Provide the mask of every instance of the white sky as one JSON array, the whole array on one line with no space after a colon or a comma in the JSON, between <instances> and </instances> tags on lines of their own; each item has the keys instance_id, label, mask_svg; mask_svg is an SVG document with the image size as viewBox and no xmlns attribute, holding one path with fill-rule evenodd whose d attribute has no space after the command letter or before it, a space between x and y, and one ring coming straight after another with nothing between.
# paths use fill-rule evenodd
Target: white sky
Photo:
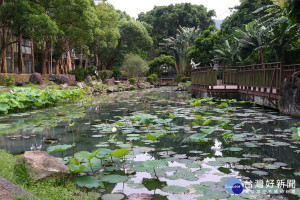
<instances>
[{"instance_id":1,"label":"white sky","mask_svg":"<svg viewBox=\"0 0 300 200\"><path fill-rule=\"evenodd\" d=\"M240 1L238 0L106 0L109 2L108 3L112 4L115 8L120 10L125 11L132 17L137 18L138 14L142 12L146 12L152 10L155 5L158 6L174 4L180 3L189 2L193 4L203 5L209 10L215 9L217 15L216 19L224 19L231 14L229 8L239 5Z\"/></svg>"}]
</instances>

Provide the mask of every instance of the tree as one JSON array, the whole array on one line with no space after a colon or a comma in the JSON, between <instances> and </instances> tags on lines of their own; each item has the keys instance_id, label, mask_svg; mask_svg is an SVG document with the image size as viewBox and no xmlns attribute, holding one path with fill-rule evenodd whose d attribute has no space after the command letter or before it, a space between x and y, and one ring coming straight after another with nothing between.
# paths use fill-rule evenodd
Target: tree
<instances>
[{"instance_id":1,"label":"tree","mask_svg":"<svg viewBox=\"0 0 300 200\"><path fill-rule=\"evenodd\" d=\"M164 39L164 42L160 44L162 51L167 53L171 55L175 58L175 66L177 73L189 75L190 71L188 52L190 48L194 43L195 39L198 37L201 32L202 31L198 28L191 28L181 27L181 26L177 29L177 33L176 38L170 37L171 38Z\"/></svg>"},{"instance_id":2,"label":"tree","mask_svg":"<svg viewBox=\"0 0 300 200\"><path fill-rule=\"evenodd\" d=\"M228 42L230 41L226 40L223 46L218 49L216 49L214 50L215 54L216 54L214 59L212 60L219 62L219 63L223 63L228 66L235 66L241 59L239 55L239 53L238 44L234 43L233 45Z\"/></svg>"},{"instance_id":3,"label":"tree","mask_svg":"<svg viewBox=\"0 0 300 200\"><path fill-rule=\"evenodd\" d=\"M171 56L167 56L163 54L156 58L152 61L151 61L149 65L150 69L150 73L153 74L151 73L161 74L161 73L163 70L163 68L174 68L175 64L174 58Z\"/></svg>"},{"instance_id":4,"label":"tree","mask_svg":"<svg viewBox=\"0 0 300 200\"><path fill-rule=\"evenodd\" d=\"M137 78L142 76L146 74L149 69L149 67L146 61L143 60L139 55L131 54L127 54L124 59L123 66L124 71L126 71L129 76Z\"/></svg>"},{"instance_id":5,"label":"tree","mask_svg":"<svg viewBox=\"0 0 300 200\"><path fill-rule=\"evenodd\" d=\"M214 32L216 31L216 27L211 25L208 29L202 32L195 41L193 46L189 49L188 55L190 58L194 58L196 62L201 62L201 66L209 66L214 58L214 49L217 49L220 42L219 36L220 32Z\"/></svg>"},{"instance_id":6,"label":"tree","mask_svg":"<svg viewBox=\"0 0 300 200\"><path fill-rule=\"evenodd\" d=\"M154 46L157 48L162 41L163 43L163 39L171 37L175 38L177 33L178 26L191 28L194 27L198 27L202 30L207 29L210 25L214 25L215 23L212 17L215 16L215 11L211 10L209 11L202 5L193 5L189 3L181 3L183 4L178 4L166 6L155 6L154 9L146 13L140 13L137 20L139 21L143 21L151 25L154 28L150 34L152 37L154 42Z\"/></svg>"}]
</instances>

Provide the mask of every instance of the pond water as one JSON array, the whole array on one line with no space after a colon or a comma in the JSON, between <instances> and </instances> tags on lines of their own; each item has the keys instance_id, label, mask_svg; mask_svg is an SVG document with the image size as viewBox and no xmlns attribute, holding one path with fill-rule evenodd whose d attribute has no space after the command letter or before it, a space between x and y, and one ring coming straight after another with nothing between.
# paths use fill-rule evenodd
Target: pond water
<instances>
[{"instance_id":1,"label":"pond water","mask_svg":"<svg viewBox=\"0 0 300 200\"><path fill-rule=\"evenodd\" d=\"M75 151L75 157L85 168L80 174L89 178L93 177L92 182L96 179L104 183L105 188L96 190L103 199L235 199L299 199L300 187L300 143L292 140L292 127L300 119L280 115L277 111L234 101L217 101L208 98L191 102L190 94L183 92L174 92L172 88L161 88L148 90L118 93L96 97L79 102L47 109L19 114L12 114L0 117L0 148L16 155L35 149L46 151L50 146L76 143L76 146L65 151L63 156L70 156L64 158L65 162L70 164L70 159ZM239 195L231 195L225 191L224 183L231 177L239 178L244 185L244 191ZM88 161L86 157L88 153L99 149L97 156ZM61 152L51 152L53 156L61 157ZM114 150L114 156L108 156ZM112 131L113 127L117 128L116 132ZM69 125L75 121L75 126ZM87 163L93 163L91 168Z\"/></svg>"}]
</instances>

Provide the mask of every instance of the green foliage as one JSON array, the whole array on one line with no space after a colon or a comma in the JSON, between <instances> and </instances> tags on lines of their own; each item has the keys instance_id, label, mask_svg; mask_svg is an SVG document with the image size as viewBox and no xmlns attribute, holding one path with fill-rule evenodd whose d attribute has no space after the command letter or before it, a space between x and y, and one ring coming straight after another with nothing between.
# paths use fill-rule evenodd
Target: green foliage
<instances>
[{"instance_id":1,"label":"green foliage","mask_svg":"<svg viewBox=\"0 0 300 200\"><path fill-rule=\"evenodd\" d=\"M181 80L181 79L185 76L179 73L177 73L176 78L176 82L180 82Z\"/></svg>"},{"instance_id":2,"label":"green foliage","mask_svg":"<svg viewBox=\"0 0 300 200\"><path fill-rule=\"evenodd\" d=\"M186 75L190 75L191 71L191 67L189 58L188 54L189 50L192 46L193 45L195 40L199 35L201 33L201 29L197 28L188 28L179 26L178 30L177 28L177 33L175 38L171 37L164 39L164 42L160 43L160 46L163 52L165 52L171 55L175 58L175 66L177 73L185 74Z\"/></svg>"},{"instance_id":3,"label":"green foliage","mask_svg":"<svg viewBox=\"0 0 300 200\"><path fill-rule=\"evenodd\" d=\"M182 82L186 83L186 82L191 80L191 78L189 77L184 76L180 78L180 82Z\"/></svg>"},{"instance_id":4,"label":"green foliage","mask_svg":"<svg viewBox=\"0 0 300 200\"><path fill-rule=\"evenodd\" d=\"M166 6L157 6L152 10L146 13L139 14L138 21L143 21L151 25L153 28L151 32L151 36L153 37L155 47L159 47L159 43L163 42L163 39L176 36L177 30L180 26L185 27L198 27L202 30L207 29L209 25L215 24L211 17L215 16L215 12L212 10L208 11L203 5L193 5L189 3L182 3L178 4Z\"/></svg>"},{"instance_id":5,"label":"green foliage","mask_svg":"<svg viewBox=\"0 0 300 200\"><path fill-rule=\"evenodd\" d=\"M173 57L172 56L160 55L160 56L155 58L155 59L151 61L149 65L150 69L150 72L153 73L161 74L163 70L163 68L175 68L175 62Z\"/></svg>"},{"instance_id":6,"label":"green foliage","mask_svg":"<svg viewBox=\"0 0 300 200\"><path fill-rule=\"evenodd\" d=\"M98 72L99 77L103 80L105 79L109 79L112 78L113 74L113 71L109 70L102 70Z\"/></svg>"},{"instance_id":7,"label":"green foliage","mask_svg":"<svg viewBox=\"0 0 300 200\"><path fill-rule=\"evenodd\" d=\"M158 76L156 74L152 74L147 77L147 81L151 83L153 82L157 82L158 80Z\"/></svg>"},{"instance_id":8,"label":"green foliage","mask_svg":"<svg viewBox=\"0 0 300 200\"><path fill-rule=\"evenodd\" d=\"M69 72L69 74L75 75L76 81L79 81L80 82L84 80L90 73L89 71L83 68L80 67L76 69Z\"/></svg>"},{"instance_id":9,"label":"green foliage","mask_svg":"<svg viewBox=\"0 0 300 200\"><path fill-rule=\"evenodd\" d=\"M15 80L14 80L13 76L11 76L5 75L4 79L5 77L5 85L9 87L9 86L13 86L15 84Z\"/></svg>"},{"instance_id":10,"label":"green foliage","mask_svg":"<svg viewBox=\"0 0 300 200\"><path fill-rule=\"evenodd\" d=\"M88 188L88 189L101 187L104 188L104 186L103 182L99 181L97 178L90 176L79 176L81 177L77 177L74 179L74 183L76 183L79 187L83 187Z\"/></svg>"},{"instance_id":11,"label":"green foliage","mask_svg":"<svg viewBox=\"0 0 300 200\"><path fill-rule=\"evenodd\" d=\"M196 39L194 44L190 49L188 56L195 59L197 62L201 62L201 65L210 66L215 54L213 50L217 48L217 44L218 45L220 40L219 36L220 32L215 32L216 29L215 26L210 26L207 30L203 31L201 35Z\"/></svg>"},{"instance_id":12,"label":"green foliage","mask_svg":"<svg viewBox=\"0 0 300 200\"><path fill-rule=\"evenodd\" d=\"M129 78L128 80L132 86L133 85L136 83L136 78Z\"/></svg>"},{"instance_id":13,"label":"green foliage","mask_svg":"<svg viewBox=\"0 0 300 200\"><path fill-rule=\"evenodd\" d=\"M119 67L114 66L113 68L112 66L112 73L113 71L112 77L114 77L116 79L120 74L121 76L121 72L119 68Z\"/></svg>"},{"instance_id":14,"label":"green foliage","mask_svg":"<svg viewBox=\"0 0 300 200\"><path fill-rule=\"evenodd\" d=\"M5 114L9 112L13 112L28 109L39 108L54 105L63 100L70 100L74 99L83 98L85 91L81 89L67 90L43 90L32 88L14 88L14 91L10 92L0 92L0 100L1 98L0 107L0 112Z\"/></svg>"},{"instance_id":15,"label":"green foliage","mask_svg":"<svg viewBox=\"0 0 300 200\"><path fill-rule=\"evenodd\" d=\"M149 68L149 67L146 61L142 59L139 55L130 54L126 54L125 57L123 64L123 68L127 73L130 77L136 77L134 78L140 77L144 75L148 72Z\"/></svg>"}]
</instances>

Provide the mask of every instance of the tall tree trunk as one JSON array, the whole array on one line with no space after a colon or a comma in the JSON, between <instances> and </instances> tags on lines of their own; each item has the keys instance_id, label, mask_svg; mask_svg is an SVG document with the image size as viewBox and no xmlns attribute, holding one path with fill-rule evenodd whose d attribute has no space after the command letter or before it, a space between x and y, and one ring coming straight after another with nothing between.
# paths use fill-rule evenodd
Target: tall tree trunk
<instances>
[{"instance_id":1,"label":"tall tree trunk","mask_svg":"<svg viewBox=\"0 0 300 200\"><path fill-rule=\"evenodd\" d=\"M260 56L260 61L262 65L264 62L263 50L261 48L259 52Z\"/></svg>"},{"instance_id":2,"label":"tall tree trunk","mask_svg":"<svg viewBox=\"0 0 300 200\"><path fill-rule=\"evenodd\" d=\"M3 73L7 73L7 69L6 56L6 48L7 44L6 46L7 40L6 42L7 38L7 30L5 26L2 29L2 40L1 45L0 60L2 61L1 64L1 72Z\"/></svg>"},{"instance_id":3,"label":"tall tree trunk","mask_svg":"<svg viewBox=\"0 0 300 200\"><path fill-rule=\"evenodd\" d=\"M35 71L35 67L34 52L34 48L33 39L31 39L31 73L34 73Z\"/></svg>"},{"instance_id":4,"label":"tall tree trunk","mask_svg":"<svg viewBox=\"0 0 300 200\"><path fill-rule=\"evenodd\" d=\"M67 74L67 68L64 56L63 54L62 59L63 73L63 74Z\"/></svg>"},{"instance_id":5,"label":"tall tree trunk","mask_svg":"<svg viewBox=\"0 0 300 200\"><path fill-rule=\"evenodd\" d=\"M88 64L89 60L88 53L86 49L85 54L85 69L87 69L87 67L89 63Z\"/></svg>"},{"instance_id":6,"label":"tall tree trunk","mask_svg":"<svg viewBox=\"0 0 300 200\"><path fill-rule=\"evenodd\" d=\"M72 69L72 63L71 59L70 50L69 44L66 40L65 44L66 50L66 69L67 69L66 73L69 73Z\"/></svg>"},{"instance_id":7,"label":"tall tree trunk","mask_svg":"<svg viewBox=\"0 0 300 200\"><path fill-rule=\"evenodd\" d=\"M49 49L46 47L50 46L46 43L48 43L46 38L43 38L41 42L41 46L42 58L42 67L41 72L44 77L47 73L47 65L48 53Z\"/></svg>"},{"instance_id":8,"label":"tall tree trunk","mask_svg":"<svg viewBox=\"0 0 300 200\"><path fill-rule=\"evenodd\" d=\"M24 74L25 72L25 68L23 59L22 46L22 33L23 32L19 31L18 40L19 41L18 44L18 51L19 49L18 56L18 73L20 74Z\"/></svg>"},{"instance_id":9,"label":"tall tree trunk","mask_svg":"<svg viewBox=\"0 0 300 200\"><path fill-rule=\"evenodd\" d=\"M83 65L83 57L82 48L81 48L80 52L79 63L80 61L79 65L82 69Z\"/></svg>"},{"instance_id":10,"label":"tall tree trunk","mask_svg":"<svg viewBox=\"0 0 300 200\"><path fill-rule=\"evenodd\" d=\"M56 59L55 62L55 73L56 75L59 74L59 59Z\"/></svg>"},{"instance_id":11,"label":"tall tree trunk","mask_svg":"<svg viewBox=\"0 0 300 200\"><path fill-rule=\"evenodd\" d=\"M96 54L96 66L98 70L99 68L99 56L97 52Z\"/></svg>"},{"instance_id":12,"label":"tall tree trunk","mask_svg":"<svg viewBox=\"0 0 300 200\"><path fill-rule=\"evenodd\" d=\"M14 44L11 44L10 48L11 46L11 73L15 73L15 64L14 59L15 61L15 54L14 56L15 53ZM12 40L12 34L11 36L11 42Z\"/></svg>"}]
</instances>

